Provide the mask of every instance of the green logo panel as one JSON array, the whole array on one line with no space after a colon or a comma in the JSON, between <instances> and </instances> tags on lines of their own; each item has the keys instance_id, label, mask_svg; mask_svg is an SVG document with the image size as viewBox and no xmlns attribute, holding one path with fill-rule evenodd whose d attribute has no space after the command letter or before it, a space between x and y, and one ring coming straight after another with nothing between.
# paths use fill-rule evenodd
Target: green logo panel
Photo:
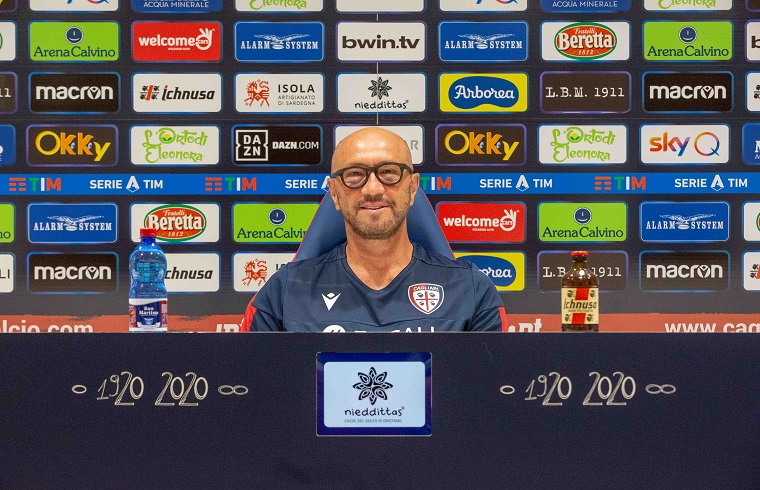
<instances>
[{"instance_id":1,"label":"green logo panel","mask_svg":"<svg viewBox=\"0 0 760 490\"><path fill-rule=\"evenodd\" d=\"M623 202L583 203L540 203L538 209L538 237L543 242L621 242L626 240L627 234L627 204Z\"/></svg>"},{"instance_id":2,"label":"green logo panel","mask_svg":"<svg viewBox=\"0 0 760 490\"><path fill-rule=\"evenodd\" d=\"M652 61L711 61L728 60L732 59L733 43L733 24L729 21L702 21L686 22L648 21L643 24L643 45L644 59Z\"/></svg>"},{"instance_id":3,"label":"green logo panel","mask_svg":"<svg viewBox=\"0 0 760 490\"><path fill-rule=\"evenodd\" d=\"M29 34L30 58L34 61L86 62L99 61L116 61L119 57L119 23L110 21L98 22L56 22L36 21L29 24Z\"/></svg>"},{"instance_id":4,"label":"green logo panel","mask_svg":"<svg viewBox=\"0 0 760 490\"><path fill-rule=\"evenodd\" d=\"M233 237L236 243L300 243L317 210L318 204L314 203L282 204L242 203L233 205Z\"/></svg>"},{"instance_id":5,"label":"green logo panel","mask_svg":"<svg viewBox=\"0 0 760 490\"><path fill-rule=\"evenodd\" d=\"M10 243L14 241L15 233L15 209L14 204L0 203L0 243Z\"/></svg>"}]
</instances>

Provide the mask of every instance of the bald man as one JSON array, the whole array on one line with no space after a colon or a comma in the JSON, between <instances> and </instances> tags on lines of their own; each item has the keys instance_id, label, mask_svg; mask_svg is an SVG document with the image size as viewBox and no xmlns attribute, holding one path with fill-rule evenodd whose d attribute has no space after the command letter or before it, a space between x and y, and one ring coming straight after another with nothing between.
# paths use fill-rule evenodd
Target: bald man
<instances>
[{"instance_id":1,"label":"bald man","mask_svg":"<svg viewBox=\"0 0 760 490\"><path fill-rule=\"evenodd\" d=\"M329 192L337 210L344 216L347 241L321 257L288 263L274 274L249 304L241 326L243 330L261 331L332 332L398 332L495 331L506 330L504 306L492 282L472 264L455 260L424 249L409 240L406 217L418 189L419 175L414 173L409 149L405 141L394 133L381 128L372 127L356 131L339 143L333 153Z\"/></svg>"}]
</instances>

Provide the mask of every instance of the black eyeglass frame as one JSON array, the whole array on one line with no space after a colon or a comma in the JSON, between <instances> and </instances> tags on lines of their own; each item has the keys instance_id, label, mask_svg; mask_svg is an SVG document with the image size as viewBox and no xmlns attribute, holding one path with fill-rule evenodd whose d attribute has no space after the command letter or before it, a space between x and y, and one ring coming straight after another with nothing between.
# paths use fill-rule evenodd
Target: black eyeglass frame
<instances>
[{"instance_id":1,"label":"black eyeglass frame","mask_svg":"<svg viewBox=\"0 0 760 490\"><path fill-rule=\"evenodd\" d=\"M396 162L385 162L373 167L369 167L361 165L355 165L344 168L330 175L334 178L339 177L344 186L351 189L358 189L363 187L367 182L371 173L375 174L376 179L383 185L390 186L398 184L403 178L405 169L411 174L413 173L413 168L408 165ZM401 172L397 181L392 183L383 182L377 170L389 166L395 166L399 168ZM345 180L344 173L350 170L356 170L358 169L362 170L365 174L363 179L359 185L349 185Z\"/></svg>"}]
</instances>

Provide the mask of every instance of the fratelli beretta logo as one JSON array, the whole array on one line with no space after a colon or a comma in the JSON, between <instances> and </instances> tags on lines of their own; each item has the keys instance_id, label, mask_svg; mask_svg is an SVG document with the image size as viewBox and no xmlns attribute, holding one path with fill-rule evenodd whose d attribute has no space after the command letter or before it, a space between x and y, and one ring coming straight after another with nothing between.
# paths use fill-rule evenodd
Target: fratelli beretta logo
<instances>
[{"instance_id":1,"label":"fratelli beretta logo","mask_svg":"<svg viewBox=\"0 0 760 490\"><path fill-rule=\"evenodd\" d=\"M165 204L143 203L137 203L130 206L130 228L132 241L140 242L139 233L140 228L154 228L158 230L156 241L163 243L211 243L219 241L220 217L220 206L216 203L196 203L192 204L180 203Z\"/></svg>"},{"instance_id":2,"label":"fratelli beretta logo","mask_svg":"<svg viewBox=\"0 0 760 490\"><path fill-rule=\"evenodd\" d=\"M284 23L262 22L238 22L235 26L235 45L236 59L242 61L283 63L288 62L310 62L321 61L324 56L324 25L320 22L296 22Z\"/></svg>"},{"instance_id":3,"label":"fratelli beretta logo","mask_svg":"<svg viewBox=\"0 0 760 490\"><path fill-rule=\"evenodd\" d=\"M527 59L528 51L528 27L526 22L458 22L447 21L439 23L439 52L441 60L446 61L477 62L492 62L523 61Z\"/></svg>"},{"instance_id":4,"label":"fratelli beretta logo","mask_svg":"<svg viewBox=\"0 0 760 490\"><path fill-rule=\"evenodd\" d=\"M318 204L305 203L272 204L254 203L238 203L233 206L233 230L235 243L300 243L316 212Z\"/></svg>"},{"instance_id":5,"label":"fratelli beretta logo","mask_svg":"<svg viewBox=\"0 0 760 490\"><path fill-rule=\"evenodd\" d=\"M34 21L29 24L29 32L30 60L35 61L76 62L91 62L116 61L119 57L119 23L110 21L96 22L62 22Z\"/></svg>"},{"instance_id":6,"label":"fratelli beretta logo","mask_svg":"<svg viewBox=\"0 0 760 490\"><path fill-rule=\"evenodd\" d=\"M550 61L617 61L630 59L630 24L626 22L614 22L598 23L588 22L574 23L549 21L541 24L541 47L542 59Z\"/></svg>"},{"instance_id":7,"label":"fratelli beretta logo","mask_svg":"<svg viewBox=\"0 0 760 490\"><path fill-rule=\"evenodd\" d=\"M30 243L64 244L69 243L91 244L98 243L114 243L117 238L117 206L112 203L74 204L48 203L31 203L28 208L28 236Z\"/></svg>"},{"instance_id":8,"label":"fratelli beretta logo","mask_svg":"<svg viewBox=\"0 0 760 490\"><path fill-rule=\"evenodd\" d=\"M645 60L652 61L682 61L686 62L701 61L715 61L728 60L732 59L733 41L733 24L729 21L704 21L684 22L648 21L643 24L644 56Z\"/></svg>"},{"instance_id":9,"label":"fratelli beretta logo","mask_svg":"<svg viewBox=\"0 0 760 490\"><path fill-rule=\"evenodd\" d=\"M523 73L475 74L444 73L439 76L440 98L440 109L444 112L463 112L486 113L511 112L526 112L528 104L528 75Z\"/></svg>"},{"instance_id":10,"label":"fratelli beretta logo","mask_svg":"<svg viewBox=\"0 0 760 490\"><path fill-rule=\"evenodd\" d=\"M559 203L545 202L538 205L538 236L541 242L621 242L627 239L627 204L622 202L570 203Z\"/></svg>"}]
</instances>

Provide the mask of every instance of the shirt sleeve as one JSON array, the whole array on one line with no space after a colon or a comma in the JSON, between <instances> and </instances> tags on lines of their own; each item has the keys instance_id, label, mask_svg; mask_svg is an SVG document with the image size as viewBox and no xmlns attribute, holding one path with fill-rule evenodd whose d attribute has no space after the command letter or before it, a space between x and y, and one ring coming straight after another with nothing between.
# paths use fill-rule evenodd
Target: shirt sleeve
<instances>
[{"instance_id":1,"label":"shirt sleeve","mask_svg":"<svg viewBox=\"0 0 760 490\"><path fill-rule=\"evenodd\" d=\"M259 292L254 296L247 307L245 316L241 325L241 330L254 332L257 331L283 331L283 301L285 290L287 271L287 267L283 267L270 277Z\"/></svg>"},{"instance_id":2,"label":"shirt sleeve","mask_svg":"<svg viewBox=\"0 0 760 490\"><path fill-rule=\"evenodd\" d=\"M507 331L506 315L504 306L500 296L492 281L473 264L472 269L474 299L477 305L471 322L467 331Z\"/></svg>"}]
</instances>

